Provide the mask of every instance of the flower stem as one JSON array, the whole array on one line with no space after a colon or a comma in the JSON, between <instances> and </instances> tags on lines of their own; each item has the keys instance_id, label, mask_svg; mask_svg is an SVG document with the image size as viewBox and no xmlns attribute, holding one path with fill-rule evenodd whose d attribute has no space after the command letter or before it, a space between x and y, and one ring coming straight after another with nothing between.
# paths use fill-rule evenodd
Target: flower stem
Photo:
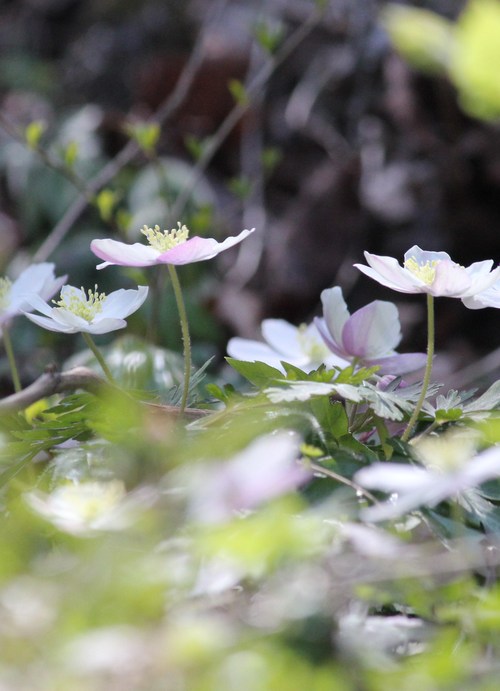
<instances>
[{"instance_id":1,"label":"flower stem","mask_svg":"<svg viewBox=\"0 0 500 691\"><path fill-rule=\"evenodd\" d=\"M179 314L183 344L184 358L184 381L182 397L180 407L180 414L183 414L187 404L191 372L191 344L187 314L180 283L176 269L174 265L168 264L169 273L176 301Z\"/></svg>"},{"instance_id":2,"label":"flower stem","mask_svg":"<svg viewBox=\"0 0 500 691\"><path fill-rule=\"evenodd\" d=\"M402 441L407 442L414 427L417 421L425 399L431 376L434 352L435 330L434 307L434 297L427 293L427 328L428 332L427 349L427 358L425 371L420 395L415 408L406 428L401 437Z\"/></svg>"},{"instance_id":3,"label":"flower stem","mask_svg":"<svg viewBox=\"0 0 500 691\"><path fill-rule=\"evenodd\" d=\"M10 335L8 328L4 325L2 328L3 332L3 337L4 345L8 360L11 372L14 389L16 393L22 390L21 384L18 370L15 359L14 352Z\"/></svg>"},{"instance_id":4,"label":"flower stem","mask_svg":"<svg viewBox=\"0 0 500 691\"><path fill-rule=\"evenodd\" d=\"M86 332L82 332L82 335L87 345L92 352L99 363L106 377L111 383L115 383L114 379L110 370L106 363L104 358L90 335Z\"/></svg>"}]
</instances>

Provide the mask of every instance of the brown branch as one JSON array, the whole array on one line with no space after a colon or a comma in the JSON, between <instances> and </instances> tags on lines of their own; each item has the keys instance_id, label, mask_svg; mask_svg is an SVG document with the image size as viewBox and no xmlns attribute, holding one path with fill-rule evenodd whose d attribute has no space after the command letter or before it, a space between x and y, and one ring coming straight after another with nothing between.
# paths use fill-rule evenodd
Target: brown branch
<instances>
[{"instance_id":1,"label":"brown branch","mask_svg":"<svg viewBox=\"0 0 500 691\"><path fill-rule=\"evenodd\" d=\"M47 369L45 373L24 389L0 400L0 415L12 414L23 410L43 398L60 393L66 393L81 389L97 395L104 392L114 391L118 393L128 395L127 392L113 385L88 368L79 366L65 372L61 372L52 367ZM160 413L172 416L180 416L179 408L174 406L145 403L143 404ZM208 415L210 411L192 408L184 411L183 417L192 420Z\"/></svg>"}]
</instances>

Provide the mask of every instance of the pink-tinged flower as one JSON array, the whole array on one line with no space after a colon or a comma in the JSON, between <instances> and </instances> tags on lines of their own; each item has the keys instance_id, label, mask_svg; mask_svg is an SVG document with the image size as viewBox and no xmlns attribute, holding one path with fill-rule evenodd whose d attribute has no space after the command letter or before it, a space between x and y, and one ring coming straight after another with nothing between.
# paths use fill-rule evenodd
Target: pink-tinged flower
<instances>
[{"instance_id":1,"label":"pink-tinged flower","mask_svg":"<svg viewBox=\"0 0 500 691\"><path fill-rule=\"evenodd\" d=\"M469 309L479 309L487 307L500 308L500 280L486 290L471 297L463 298L462 301Z\"/></svg>"},{"instance_id":2,"label":"pink-tinged flower","mask_svg":"<svg viewBox=\"0 0 500 691\"><path fill-rule=\"evenodd\" d=\"M314 324L296 327L282 319L267 319L262 322L261 327L264 342L236 337L230 339L227 345L227 351L230 356L239 360L254 362L263 362L284 372L282 361L291 364L308 372L318 368L322 363L329 367L337 366L344 368L349 365L348 361L332 354L325 345Z\"/></svg>"},{"instance_id":3,"label":"pink-tinged flower","mask_svg":"<svg viewBox=\"0 0 500 691\"><path fill-rule=\"evenodd\" d=\"M101 269L111 265L117 265L135 267L144 267L162 264L182 265L211 259L223 251L239 243L256 229L244 230L238 235L226 238L222 243L212 238L193 237L189 239L189 231L187 227L178 223L178 229L161 231L157 224L154 229L145 226L140 230L147 238L149 245L145 245L141 243L128 244L111 239L93 240L90 247L92 252L105 261L96 268Z\"/></svg>"},{"instance_id":4,"label":"pink-tinged flower","mask_svg":"<svg viewBox=\"0 0 500 691\"><path fill-rule=\"evenodd\" d=\"M403 267L395 258L376 255L365 252L364 254L369 266L354 264L358 269L383 285L394 290L405 293L426 293L436 297L470 298L489 289L500 277L500 266L492 270L493 260L487 260L473 263L468 267L464 267L454 262L446 252L424 251L415 245L405 253Z\"/></svg>"},{"instance_id":5,"label":"pink-tinged flower","mask_svg":"<svg viewBox=\"0 0 500 691\"><path fill-rule=\"evenodd\" d=\"M33 309L27 299L37 295L43 300L47 300L53 296L67 280L67 276L56 277L54 273L54 263L38 263L28 267L13 281L6 277L0 278L0 335L2 325L7 323L15 316Z\"/></svg>"},{"instance_id":6,"label":"pink-tinged flower","mask_svg":"<svg viewBox=\"0 0 500 691\"><path fill-rule=\"evenodd\" d=\"M133 289L126 290L122 289L113 292L108 295L98 292L96 285L94 291L81 289L67 285L62 288L60 299L52 307L39 297L34 296L29 299L30 307L45 315L25 314L29 319L41 327L56 332L102 334L126 327L125 318L137 310L146 300L148 293L148 288L140 285L137 290Z\"/></svg>"},{"instance_id":7,"label":"pink-tinged flower","mask_svg":"<svg viewBox=\"0 0 500 691\"><path fill-rule=\"evenodd\" d=\"M323 317L315 319L316 327L330 350L338 356L350 362L355 361L365 366L380 366L380 374L388 374L397 375L417 370L425 365L426 357L425 353L416 353L398 354L395 349L402 339L398 311L394 304L386 301L374 301L350 315L339 286L322 291Z\"/></svg>"},{"instance_id":8,"label":"pink-tinged flower","mask_svg":"<svg viewBox=\"0 0 500 691\"><path fill-rule=\"evenodd\" d=\"M494 446L474 456L476 440L468 430L467 435L459 432L428 438L415 445L416 454L423 466L387 462L374 464L358 471L354 476L354 481L364 487L378 490L391 494L390 500L363 510L362 518L368 521L378 521L396 518L423 505L432 507L444 500L472 489L491 479L500 477L500 446Z\"/></svg>"},{"instance_id":9,"label":"pink-tinged flower","mask_svg":"<svg viewBox=\"0 0 500 691\"><path fill-rule=\"evenodd\" d=\"M256 439L246 448L228 461L212 463L204 462L201 466L195 467L191 465L186 480L189 497L189 511L198 521L211 523L229 520L239 512L253 509L263 503L295 490L312 478L312 473L299 463L300 451L300 438L295 432L280 431Z\"/></svg>"}]
</instances>

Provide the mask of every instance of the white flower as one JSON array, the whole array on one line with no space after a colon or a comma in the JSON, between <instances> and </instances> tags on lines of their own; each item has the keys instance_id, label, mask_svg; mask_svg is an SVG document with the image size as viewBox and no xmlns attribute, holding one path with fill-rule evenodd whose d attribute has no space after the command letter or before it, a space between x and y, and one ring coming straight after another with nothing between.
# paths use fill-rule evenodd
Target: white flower
<instances>
[{"instance_id":1,"label":"white flower","mask_svg":"<svg viewBox=\"0 0 500 691\"><path fill-rule=\"evenodd\" d=\"M13 281L6 277L0 278L0 331L2 326L15 316L33 309L27 299L37 296L44 300L49 300L66 281L67 276L56 277L54 273L54 263L41 263L29 266Z\"/></svg>"},{"instance_id":2,"label":"white flower","mask_svg":"<svg viewBox=\"0 0 500 691\"><path fill-rule=\"evenodd\" d=\"M384 286L403 293L426 293L436 297L471 298L480 293L489 289L500 277L500 266L492 270L493 260L487 260L474 263L468 267L464 267L454 262L446 252L423 251L419 246L414 246L404 254L404 263L402 267L395 258L364 253L369 266L354 264L358 269Z\"/></svg>"},{"instance_id":3,"label":"white flower","mask_svg":"<svg viewBox=\"0 0 500 691\"><path fill-rule=\"evenodd\" d=\"M52 331L67 333L77 333L84 332L94 334L101 334L124 328L126 324L125 318L137 310L144 302L148 294L148 288L140 285L137 290L133 289L126 290L122 289L113 292L108 295L98 292L96 285L94 291L90 290L86 293L84 289L67 285L62 288L60 299L52 307L38 296L31 297L28 301L31 307L44 315L25 314L29 319L40 326Z\"/></svg>"},{"instance_id":4,"label":"white flower","mask_svg":"<svg viewBox=\"0 0 500 691\"><path fill-rule=\"evenodd\" d=\"M396 518L422 505L433 506L448 498L480 485L487 480L500 476L500 446L494 446L474 456L476 440L469 429L468 434L454 433L425 439L415 445L418 458L425 465L421 466L387 462L374 464L358 471L354 476L354 481L364 487L380 490L392 494L391 499L387 502L367 508L362 513L362 519L369 521L378 521Z\"/></svg>"},{"instance_id":5,"label":"white flower","mask_svg":"<svg viewBox=\"0 0 500 691\"><path fill-rule=\"evenodd\" d=\"M343 368L349 365L349 362L331 353L323 341L314 324L296 327L282 319L267 319L262 322L261 329L265 343L259 341L237 337L231 338L227 345L227 352L231 357L245 361L259 361L284 371L281 361L287 362L308 372L324 364L330 367L337 366Z\"/></svg>"}]
</instances>

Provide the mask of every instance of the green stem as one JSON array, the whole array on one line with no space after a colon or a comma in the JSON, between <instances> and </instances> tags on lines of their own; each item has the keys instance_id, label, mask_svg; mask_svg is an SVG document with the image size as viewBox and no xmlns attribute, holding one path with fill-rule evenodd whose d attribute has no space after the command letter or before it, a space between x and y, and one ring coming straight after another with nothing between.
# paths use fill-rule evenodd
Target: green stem
<instances>
[{"instance_id":1,"label":"green stem","mask_svg":"<svg viewBox=\"0 0 500 691\"><path fill-rule=\"evenodd\" d=\"M111 383L115 383L113 376L101 353L97 347L91 336L86 332L82 332L82 335L87 345L92 352L99 363L106 377Z\"/></svg>"},{"instance_id":2,"label":"green stem","mask_svg":"<svg viewBox=\"0 0 500 691\"><path fill-rule=\"evenodd\" d=\"M8 328L5 326L3 326L3 337L4 345L7 356L9 363L15 392L18 392L22 389L18 370L15 359L14 352L10 335Z\"/></svg>"},{"instance_id":3,"label":"green stem","mask_svg":"<svg viewBox=\"0 0 500 691\"><path fill-rule=\"evenodd\" d=\"M179 314L183 344L184 358L184 383L182 397L180 407L180 414L183 414L187 404L189 389L191 370L191 344L187 314L180 283L176 269L174 265L168 264L169 273L176 301Z\"/></svg>"},{"instance_id":4,"label":"green stem","mask_svg":"<svg viewBox=\"0 0 500 691\"><path fill-rule=\"evenodd\" d=\"M431 376L434 352L435 330L434 307L434 297L427 293L427 328L428 332L427 349L427 358L425 371L420 395L415 408L406 428L401 438L403 442L407 442L414 427L417 421L425 399L430 381Z\"/></svg>"}]
</instances>

